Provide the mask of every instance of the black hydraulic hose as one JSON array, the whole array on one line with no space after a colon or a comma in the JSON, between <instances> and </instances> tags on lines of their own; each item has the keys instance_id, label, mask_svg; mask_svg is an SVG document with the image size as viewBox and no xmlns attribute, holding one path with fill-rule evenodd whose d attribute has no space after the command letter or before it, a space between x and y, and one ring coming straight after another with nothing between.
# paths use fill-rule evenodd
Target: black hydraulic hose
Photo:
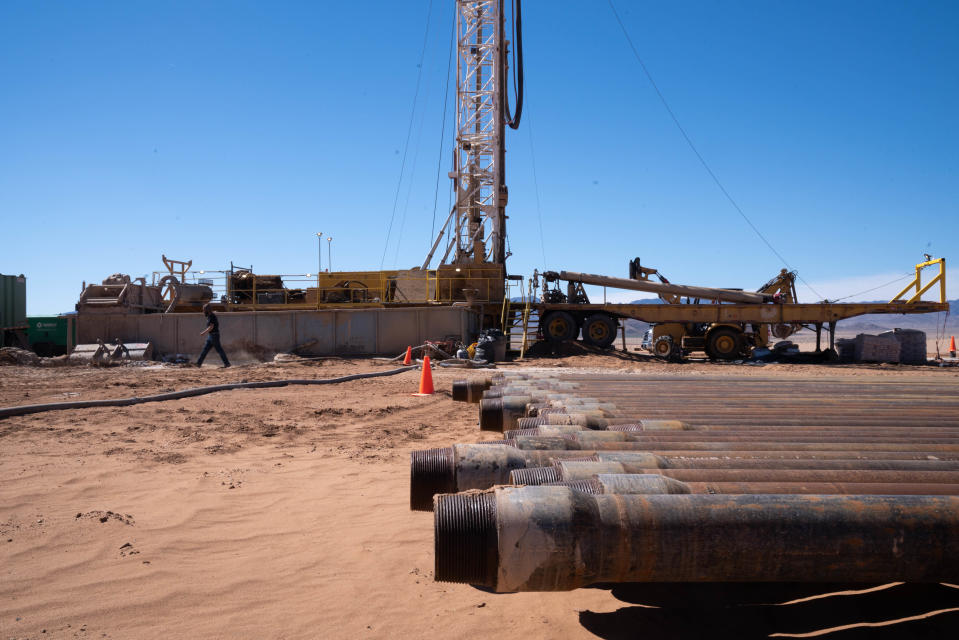
<instances>
[{"instance_id":1,"label":"black hydraulic hose","mask_svg":"<svg viewBox=\"0 0 959 640\"><path fill-rule=\"evenodd\" d=\"M281 387L289 385L319 385L339 383L368 378L389 376L420 368L417 366L409 366L378 372L348 375L335 378L317 379L293 379L225 384L193 388L172 392L140 397L63 402L19 406L0 408L0 419L48 411L102 407L127 406L144 403L172 400L198 396L223 391L238 389L252 389Z\"/></svg>"},{"instance_id":2,"label":"black hydraulic hose","mask_svg":"<svg viewBox=\"0 0 959 640\"><path fill-rule=\"evenodd\" d=\"M513 0L513 24L515 45L513 53L514 59L514 89L516 93L516 110L514 115L510 113L507 95L506 104L505 122L514 130L518 129L522 115L524 96L524 72L522 38L521 0Z\"/></svg>"}]
</instances>

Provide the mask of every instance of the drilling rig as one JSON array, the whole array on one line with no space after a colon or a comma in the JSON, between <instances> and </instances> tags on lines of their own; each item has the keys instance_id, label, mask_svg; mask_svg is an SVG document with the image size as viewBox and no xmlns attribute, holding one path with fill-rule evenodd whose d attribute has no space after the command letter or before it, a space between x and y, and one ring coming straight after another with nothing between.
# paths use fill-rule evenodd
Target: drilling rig
<instances>
[{"instance_id":1,"label":"drilling rig","mask_svg":"<svg viewBox=\"0 0 959 640\"><path fill-rule=\"evenodd\" d=\"M471 301L501 305L505 294L507 248L506 233L508 190L505 179L505 128L517 129L522 115L523 93L521 0L514 0L512 23L515 41L515 111L510 108L508 96L509 54L503 0L456 0L456 129L452 171L448 174L453 182L455 202L422 267L425 272L446 237L443 256L436 270L439 293L455 299L460 292Z\"/></svg>"}]
</instances>

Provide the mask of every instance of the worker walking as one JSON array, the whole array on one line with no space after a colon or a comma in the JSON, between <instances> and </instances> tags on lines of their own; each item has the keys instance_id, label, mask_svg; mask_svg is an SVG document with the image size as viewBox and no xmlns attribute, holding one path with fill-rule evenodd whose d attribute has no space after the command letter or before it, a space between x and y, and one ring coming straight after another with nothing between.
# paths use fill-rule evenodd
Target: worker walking
<instances>
[{"instance_id":1,"label":"worker walking","mask_svg":"<svg viewBox=\"0 0 959 640\"><path fill-rule=\"evenodd\" d=\"M217 316L213 313L210 303L205 303L202 309L208 323L206 329L199 335L207 335L206 341L195 366L200 367L211 348L215 348L223 363L223 368L231 367L226 354L220 343L220 336Z\"/></svg>"}]
</instances>

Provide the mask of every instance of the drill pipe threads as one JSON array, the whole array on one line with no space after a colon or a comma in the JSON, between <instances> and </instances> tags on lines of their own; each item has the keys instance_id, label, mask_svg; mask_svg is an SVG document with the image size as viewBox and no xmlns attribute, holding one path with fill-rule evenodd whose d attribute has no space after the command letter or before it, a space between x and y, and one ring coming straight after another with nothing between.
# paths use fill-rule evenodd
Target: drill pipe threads
<instances>
[{"instance_id":1,"label":"drill pipe threads","mask_svg":"<svg viewBox=\"0 0 959 640\"><path fill-rule=\"evenodd\" d=\"M456 492L455 479L452 473L454 453L452 447L412 451L411 456L411 481L410 504L411 510L428 510L432 508L434 494Z\"/></svg>"},{"instance_id":2,"label":"drill pipe threads","mask_svg":"<svg viewBox=\"0 0 959 640\"><path fill-rule=\"evenodd\" d=\"M491 588L497 592L570 590L599 582L937 582L954 580L959 570L959 498L951 496L714 495L591 495L564 487L499 487L490 491L492 504L478 493L438 495L435 516L435 580L446 582L466 582Z\"/></svg>"},{"instance_id":3,"label":"drill pipe threads","mask_svg":"<svg viewBox=\"0 0 959 640\"><path fill-rule=\"evenodd\" d=\"M444 575L456 576L456 582L475 584L488 584L495 581L499 560L496 527L496 507L495 496L489 492L455 494L456 501L443 500L444 495L437 496L434 519L435 567L443 567ZM472 553L462 553L463 548L471 549ZM436 581L442 580L437 573Z\"/></svg>"}]
</instances>

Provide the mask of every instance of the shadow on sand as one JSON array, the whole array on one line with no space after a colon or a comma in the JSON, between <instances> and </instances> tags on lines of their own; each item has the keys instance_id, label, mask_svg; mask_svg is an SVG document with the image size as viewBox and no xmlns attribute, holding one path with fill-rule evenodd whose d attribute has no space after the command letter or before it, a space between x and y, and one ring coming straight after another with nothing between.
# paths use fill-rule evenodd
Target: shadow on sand
<instances>
[{"instance_id":1,"label":"shadow on sand","mask_svg":"<svg viewBox=\"0 0 959 640\"><path fill-rule=\"evenodd\" d=\"M609 613L580 612L580 622L584 628L601 638L612 640L641 638L645 640L705 638L825 637L845 640L909 638L959 638L959 586L943 584L914 584L892 583L888 585L737 583L718 584L608 584L595 587L609 589L614 597L630 605Z\"/></svg>"}]
</instances>

